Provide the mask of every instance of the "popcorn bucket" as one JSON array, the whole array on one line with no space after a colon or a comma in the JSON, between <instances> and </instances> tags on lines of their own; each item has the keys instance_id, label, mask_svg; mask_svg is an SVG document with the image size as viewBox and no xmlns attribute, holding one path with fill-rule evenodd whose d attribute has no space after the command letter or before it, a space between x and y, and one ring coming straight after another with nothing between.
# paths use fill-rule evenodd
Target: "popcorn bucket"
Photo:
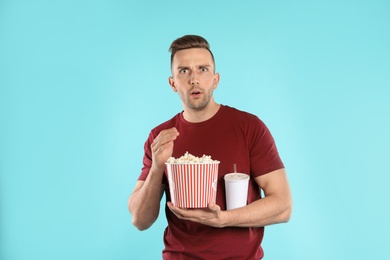
<instances>
[{"instance_id":1,"label":"popcorn bucket","mask_svg":"<svg viewBox=\"0 0 390 260\"><path fill-rule=\"evenodd\" d=\"M176 163L166 163L169 185L171 198L171 202L176 206L182 208L205 208L209 202L216 202L216 197L218 174L219 161L214 163L182 163L184 164Z\"/></svg>"}]
</instances>

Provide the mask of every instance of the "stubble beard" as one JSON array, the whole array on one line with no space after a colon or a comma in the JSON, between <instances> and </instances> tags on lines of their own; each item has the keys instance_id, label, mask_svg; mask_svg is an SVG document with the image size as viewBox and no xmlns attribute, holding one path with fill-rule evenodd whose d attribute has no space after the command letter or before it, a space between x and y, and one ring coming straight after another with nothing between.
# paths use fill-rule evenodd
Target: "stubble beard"
<instances>
[{"instance_id":1,"label":"stubble beard","mask_svg":"<svg viewBox=\"0 0 390 260\"><path fill-rule=\"evenodd\" d=\"M196 111L201 111L205 110L209 103L213 95L213 88L211 88L208 92L204 92L205 94L202 98L202 100L198 103L197 101L199 100L193 100L196 102L193 102L190 98L186 99L181 96L181 98L184 104L189 108Z\"/></svg>"}]
</instances>

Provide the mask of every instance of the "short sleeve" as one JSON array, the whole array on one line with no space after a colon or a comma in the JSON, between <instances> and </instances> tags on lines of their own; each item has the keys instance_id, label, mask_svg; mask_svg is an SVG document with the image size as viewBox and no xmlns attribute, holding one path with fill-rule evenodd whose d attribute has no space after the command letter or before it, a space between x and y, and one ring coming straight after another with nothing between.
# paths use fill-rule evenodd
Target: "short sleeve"
<instances>
[{"instance_id":1,"label":"short sleeve","mask_svg":"<svg viewBox=\"0 0 390 260\"><path fill-rule=\"evenodd\" d=\"M251 138L249 138L250 141L249 146L251 166L251 173L256 177L285 167L280 157L273 137L270 132L268 128L259 118L255 117L249 129Z\"/></svg>"}]
</instances>

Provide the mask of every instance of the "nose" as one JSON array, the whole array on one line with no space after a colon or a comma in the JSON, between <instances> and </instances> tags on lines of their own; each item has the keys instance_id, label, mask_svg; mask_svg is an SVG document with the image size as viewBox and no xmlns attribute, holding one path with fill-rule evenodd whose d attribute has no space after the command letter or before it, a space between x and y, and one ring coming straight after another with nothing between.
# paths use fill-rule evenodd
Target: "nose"
<instances>
[{"instance_id":1,"label":"nose","mask_svg":"<svg viewBox=\"0 0 390 260\"><path fill-rule=\"evenodd\" d=\"M195 85L199 85L199 81L195 79L192 79L190 82L190 84L194 86Z\"/></svg>"},{"instance_id":2,"label":"nose","mask_svg":"<svg viewBox=\"0 0 390 260\"><path fill-rule=\"evenodd\" d=\"M189 76L190 76L189 81L190 79L190 83L192 86L199 85L199 83L198 76L196 72L191 72Z\"/></svg>"},{"instance_id":3,"label":"nose","mask_svg":"<svg viewBox=\"0 0 390 260\"><path fill-rule=\"evenodd\" d=\"M199 80L193 75L190 80L190 83L193 87L195 85L199 85Z\"/></svg>"}]
</instances>

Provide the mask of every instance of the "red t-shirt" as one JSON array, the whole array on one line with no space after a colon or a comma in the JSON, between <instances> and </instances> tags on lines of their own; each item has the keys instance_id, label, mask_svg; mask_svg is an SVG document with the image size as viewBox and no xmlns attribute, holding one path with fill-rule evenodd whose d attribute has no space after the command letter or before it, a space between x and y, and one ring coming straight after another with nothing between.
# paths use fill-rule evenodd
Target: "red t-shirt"
<instances>
[{"instance_id":1,"label":"red t-shirt","mask_svg":"<svg viewBox=\"0 0 390 260\"><path fill-rule=\"evenodd\" d=\"M210 155L212 159L220 161L216 203L220 206L222 210L226 210L225 198L224 175L234 171L234 164L238 165L236 171L250 174L251 178L248 193L248 204L261 198L260 190L253 178L284 167L277 150L274 140L265 124L257 117L253 115L222 104L219 110L210 120L198 123L187 122L180 113L168 121L158 126L152 130L144 147L145 153L143 161L144 165L139 180L145 180L149 172L152 161L150 146L155 137L164 129L176 127L180 134L174 144L173 157L177 158L184 155L186 151L196 156ZM165 209L168 225L164 233L164 242L163 259L260 259L264 256L261 244L265 227L242 228L234 227L216 228L193 222L178 219L166 205ZM167 175L165 172L163 182L167 184L165 192L167 201L170 201L169 187L167 181Z\"/></svg>"}]
</instances>

